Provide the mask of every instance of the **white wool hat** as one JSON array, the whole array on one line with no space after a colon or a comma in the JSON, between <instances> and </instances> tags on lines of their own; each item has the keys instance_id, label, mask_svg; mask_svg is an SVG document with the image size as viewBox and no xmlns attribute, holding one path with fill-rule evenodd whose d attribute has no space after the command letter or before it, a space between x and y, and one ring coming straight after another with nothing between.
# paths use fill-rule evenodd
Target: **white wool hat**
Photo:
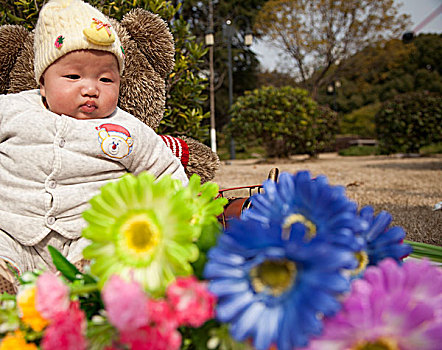
<instances>
[{"instance_id":1,"label":"white wool hat","mask_svg":"<svg viewBox=\"0 0 442 350\"><path fill-rule=\"evenodd\" d=\"M106 51L113 53L117 57L121 75L124 68L124 51L120 41L115 31L111 26L108 18L98 10L92 6L80 0L51 0L41 9L35 30L34 47L34 70L37 84L47 67L61 57L72 51L84 49L92 49Z\"/></svg>"}]
</instances>

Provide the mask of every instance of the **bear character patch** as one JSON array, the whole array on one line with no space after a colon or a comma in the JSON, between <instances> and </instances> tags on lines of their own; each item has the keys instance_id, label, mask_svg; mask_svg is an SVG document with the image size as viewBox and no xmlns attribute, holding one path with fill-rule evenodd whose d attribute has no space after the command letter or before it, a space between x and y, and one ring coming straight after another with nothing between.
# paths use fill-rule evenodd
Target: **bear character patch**
<instances>
[{"instance_id":1,"label":"bear character patch","mask_svg":"<svg viewBox=\"0 0 442 350\"><path fill-rule=\"evenodd\" d=\"M131 135L127 129L119 125L110 123L108 124L103 124L96 128L98 131L98 139L100 143L103 153L112 158L120 159L128 155L132 151L133 141Z\"/></svg>"}]
</instances>

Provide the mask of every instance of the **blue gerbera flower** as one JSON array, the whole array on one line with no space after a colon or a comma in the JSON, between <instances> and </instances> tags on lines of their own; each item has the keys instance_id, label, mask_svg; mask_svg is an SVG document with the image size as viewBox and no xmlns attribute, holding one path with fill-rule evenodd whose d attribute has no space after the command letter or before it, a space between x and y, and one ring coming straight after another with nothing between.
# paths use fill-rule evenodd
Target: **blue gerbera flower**
<instances>
[{"instance_id":1,"label":"blue gerbera flower","mask_svg":"<svg viewBox=\"0 0 442 350\"><path fill-rule=\"evenodd\" d=\"M376 217L374 214L374 209L370 206L365 206L360 211L360 217L364 219L370 225L367 229L362 231L360 234L364 240L365 246L362 251L367 255L368 265L376 265L382 260L386 258L392 258L399 262L403 258L411 253L412 249L410 245L402 243L406 234L402 227L397 226L389 227L393 217L386 211L381 211Z\"/></svg>"},{"instance_id":2,"label":"blue gerbera flower","mask_svg":"<svg viewBox=\"0 0 442 350\"><path fill-rule=\"evenodd\" d=\"M255 220L233 220L228 229L219 237L217 245L208 252L209 260L205 267L204 276L210 280L209 289L218 297L217 318L222 322L230 323L230 333L238 342L253 338L253 344L257 350L267 350L273 343L280 350L291 350L295 347L307 345L311 336L320 334L322 327L322 316L333 316L340 308L339 295L349 289L350 283L343 270L355 268L357 264L353 251L344 246L333 245L322 239L308 239L309 232L294 225L287 229L271 223L267 225ZM316 229L311 225L310 230Z\"/></svg>"},{"instance_id":3,"label":"blue gerbera flower","mask_svg":"<svg viewBox=\"0 0 442 350\"><path fill-rule=\"evenodd\" d=\"M301 171L295 174L282 173L277 183L269 180L263 183L264 193L256 195L251 198L251 208L242 214L243 220L255 220L265 225L278 225L284 230L293 227L297 230L306 232L308 239L316 237L336 245L349 247L354 251L360 250L362 243L355 234L367 228L367 223L357 216L357 204L346 197L344 186L330 186L325 176L319 176L312 179L308 171Z\"/></svg>"}]
</instances>

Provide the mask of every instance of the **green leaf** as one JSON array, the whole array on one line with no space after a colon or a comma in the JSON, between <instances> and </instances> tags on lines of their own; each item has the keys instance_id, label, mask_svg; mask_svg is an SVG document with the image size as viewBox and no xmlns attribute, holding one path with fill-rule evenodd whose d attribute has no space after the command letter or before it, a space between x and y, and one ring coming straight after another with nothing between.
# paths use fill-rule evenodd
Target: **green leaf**
<instances>
[{"instance_id":1,"label":"green leaf","mask_svg":"<svg viewBox=\"0 0 442 350\"><path fill-rule=\"evenodd\" d=\"M111 347L113 341L115 341L118 336L117 330L104 319L103 319L102 323L98 323L91 321L88 323L87 332L87 337L89 342L88 347L89 350L99 350L103 349L107 347Z\"/></svg>"},{"instance_id":2,"label":"green leaf","mask_svg":"<svg viewBox=\"0 0 442 350\"><path fill-rule=\"evenodd\" d=\"M26 19L20 18L14 15L8 11L7 14L8 17L14 22L24 22L25 20Z\"/></svg>"},{"instance_id":3,"label":"green leaf","mask_svg":"<svg viewBox=\"0 0 442 350\"><path fill-rule=\"evenodd\" d=\"M78 275L82 273L71 263L56 249L52 246L48 246L48 249L51 255L54 265L57 269L62 275L63 276L71 282L76 280Z\"/></svg>"}]
</instances>

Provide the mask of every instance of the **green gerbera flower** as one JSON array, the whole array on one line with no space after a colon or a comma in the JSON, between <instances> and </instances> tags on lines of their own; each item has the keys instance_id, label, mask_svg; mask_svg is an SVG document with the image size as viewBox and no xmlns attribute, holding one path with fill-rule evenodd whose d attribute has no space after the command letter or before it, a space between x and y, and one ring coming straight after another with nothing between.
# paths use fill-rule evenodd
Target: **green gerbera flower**
<instances>
[{"instance_id":1,"label":"green gerbera flower","mask_svg":"<svg viewBox=\"0 0 442 350\"><path fill-rule=\"evenodd\" d=\"M187 205L192 207L192 216L191 223L195 226L195 230L199 230L201 235L198 241L198 245L200 248L207 249L213 246L216 242L216 238L221 229L221 226L217 218L223 212L224 208L228 201L227 199L222 197L216 198L219 193L219 188L217 184L209 182L202 184L198 175L194 174L190 179L188 185L185 190L186 195L188 198Z\"/></svg>"},{"instance_id":2,"label":"green gerbera flower","mask_svg":"<svg viewBox=\"0 0 442 350\"><path fill-rule=\"evenodd\" d=\"M217 217L223 212L224 208L228 201L226 198L218 197L219 193L219 188L217 184L210 182L202 184L198 175L194 174L190 179L185 191L188 198L187 205L191 207L193 213L191 222L200 233L199 237L196 243L199 249L199 258L192 264L194 273L198 278L202 278L202 273L207 259L206 254L209 249L215 245L222 228Z\"/></svg>"},{"instance_id":3,"label":"green gerbera flower","mask_svg":"<svg viewBox=\"0 0 442 350\"><path fill-rule=\"evenodd\" d=\"M101 193L90 200L91 208L82 214L88 225L83 231L83 236L93 241L83 252L85 258L92 260L91 272L98 277L100 286L113 274L118 274L124 277L132 277L143 285L146 290L156 296L162 295L167 285L178 275L189 275L193 273L191 263L197 259L199 251L196 242L201 232L201 226L192 224L192 221L206 221L195 215L195 208L199 208L199 214L205 211L197 205L189 205L190 189L183 187L180 181L167 176L157 180L149 173L143 173L136 177L131 174L125 175L117 182L107 184L101 188Z\"/></svg>"}]
</instances>

